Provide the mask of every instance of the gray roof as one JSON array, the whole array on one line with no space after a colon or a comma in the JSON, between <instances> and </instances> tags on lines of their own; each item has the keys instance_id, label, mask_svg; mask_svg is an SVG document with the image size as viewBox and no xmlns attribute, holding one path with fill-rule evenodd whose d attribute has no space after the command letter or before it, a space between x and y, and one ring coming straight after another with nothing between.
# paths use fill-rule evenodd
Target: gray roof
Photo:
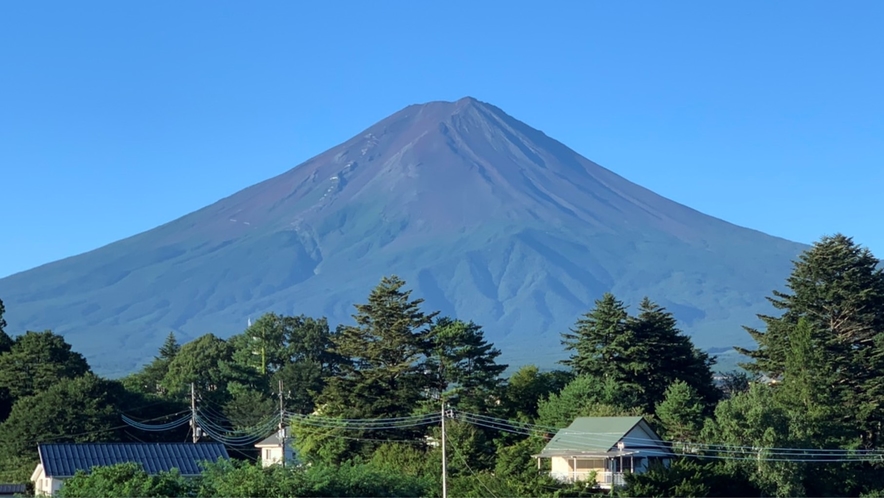
<instances>
[{"instance_id":1,"label":"gray roof","mask_svg":"<svg viewBox=\"0 0 884 498\"><path fill-rule=\"evenodd\" d=\"M280 443L279 432L278 430L271 434L270 436L255 444L256 447L271 446L280 446L281 442ZM289 431L288 427L285 428L286 438L286 442L290 439L289 435Z\"/></svg>"},{"instance_id":2,"label":"gray roof","mask_svg":"<svg viewBox=\"0 0 884 498\"><path fill-rule=\"evenodd\" d=\"M63 443L61 444L39 444L38 450L45 474L52 477L71 477L79 470L89 471L94 466L106 466L130 462L141 464L146 472L153 475L176 468L183 475L193 476L201 473L200 462L207 461L213 462L222 459L230 459L226 449L221 443L87 443L81 444Z\"/></svg>"},{"instance_id":3,"label":"gray roof","mask_svg":"<svg viewBox=\"0 0 884 498\"><path fill-rule=\"evenodd\" d=\"M547 457L558 456L613 456L634 454L638 452L646 453L650 450L657 449L658 454L662 445L659 440L624 440L625 447L622 451L617 448L617 444L636 426L642 425L645 430L656 436L654 432L639 415L629 417L578 417L566 428L560 430L543 449L539 456Z\"/></svg>"}]
</instances>

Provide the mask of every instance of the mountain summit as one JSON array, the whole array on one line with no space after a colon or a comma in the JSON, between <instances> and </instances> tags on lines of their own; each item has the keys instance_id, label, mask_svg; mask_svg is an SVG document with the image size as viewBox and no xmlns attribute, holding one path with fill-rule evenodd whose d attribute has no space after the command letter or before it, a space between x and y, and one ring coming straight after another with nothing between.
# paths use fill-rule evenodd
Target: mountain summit
<instances>
[{"instance_id":1,"label":"mountain summit","mask_svg":"<svg viewBox=\"0 0 884 498\"><path fill-rule=\"evenodd\" d=\"M769 310L763 296L781 285L802 245L729 224L669 200L628 181L489 104L468 97L454 102L434 102L406 107L345 142L284 173L157 228L80 255L0 279L0 296L7 303L9 331L51 328L64 335L102 371L122 374L151 357L171 328L186 340L211 331L223 337L243 330L247 319L268 311L328 316L332 323L345 322L383 275L398 274L434 309L481 324L510 362L549 365L563 355L558 337L607 290L631 304L646 295L671 310L700 347L729 346L746 341L739 325L753 322L755 313Z\"/></svg>"}]
</instances>

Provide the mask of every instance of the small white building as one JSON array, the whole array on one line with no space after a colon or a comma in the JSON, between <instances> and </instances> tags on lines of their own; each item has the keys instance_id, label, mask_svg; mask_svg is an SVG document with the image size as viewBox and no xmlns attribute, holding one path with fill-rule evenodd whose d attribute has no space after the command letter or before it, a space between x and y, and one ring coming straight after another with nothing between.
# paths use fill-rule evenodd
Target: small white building
<instances>
[{"instance_id":1,"label":"small white building","mask_svg":"<svg viewBox=\"0 0 884 498\"><path fill-rule=\"evenodd\" d=\"M107 466L125 463L138 463L150 476L176 469L185 477L194 477L200 475L202 462L214 462L220 459L230 459L226 449L221 443L96 443L55 443L57 444L38 444L39 463L32 474L31 480L34 484L35 495L51 496L61 489L65 480L71 478L79 471L90 472L94 467Z\"/></svg>"},{"instance_id":2,"label":"small white building","mask_svg":"<svg viewBox=\"0 0 884 498\"><path fill-rule=\"evenodd\" d=\"M598 488L605 489L623 485L625 473L641 473L647 470L652 463L658 462L668 466L674 454L641 416L628 417L582 417L575 419L569 427L562 429L553 437L540 454L534 455L540 467L540 459L548 457L551 461L551 477L568 482L585 481L594 475Z\"/></svg>"},{"instance_id":3,"label":"small white building","mask_svg":"<svg viewBox=\"0 0 884 498\"><path fill-rule=\"evenodd\" d=\"M297 460L288 427L286 427L254 445L260 452L260 457L263 467L268 467L282 462L284 452L286 465L296 463Z\"/></svg>"}]
</instances>

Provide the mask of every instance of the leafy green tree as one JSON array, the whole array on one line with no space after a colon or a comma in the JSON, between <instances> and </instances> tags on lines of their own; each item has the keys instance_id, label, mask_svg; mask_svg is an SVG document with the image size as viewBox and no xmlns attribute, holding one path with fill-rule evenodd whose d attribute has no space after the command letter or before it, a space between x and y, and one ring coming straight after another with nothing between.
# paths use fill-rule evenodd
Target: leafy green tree
<instances>
[{"instance_id":1,"label":"leafy green tree","mask_svg":"<svg viewBox=\"0 0 884 498\"><path fill-rule=\"evenodd\" d=\"M481 327L471 322L468 323L444 317L438 319L429 332L431 344L430 356L425 367L431 372L439 372L436 380L446 399L451 405L465 411L476 413L486 411L490 397L497 394L502 382L500 375L509 365L498 365L495 360L501 353L485 340Z\"/></svg>"},{"instance_id":2,"label":"leafy green tree","mask_svg":"<svg viewBox=\"0 0 884 498\"><path fill-rule=\"evenodd\" d=\"M807 465L800 462L769 460L769 448L789 448L801 447L794 444L790 429L791 420L788 412L776 400L774 387L756 382L748 391L718 404L714 417L705 426L701 436L704 441L744 448L758 448L752 453L740 454L742 459L726 460L728 470L735 475L744 474L762 492L769 496L806 496L806 491L803 482Z\"/></svg>"},{"instance_id":3,"label":"leafy green tree","mask_svg":"<svg viewBox=\"0 0 884 498\"><path fill-rule=\"evenodd\" d=\"M9 351L0 354L0 385L5 386L12 398L17 399L44 391L61 380L74 378L89 372L89 366L82 355L71 350L71 346L60 336L49 331L39 332L28 332L17 337Z\"/></svg>"},{"instance_id":4,"label":"leafy green tree","mask_svg":"<svg viewBox=\"0 0 884 498\"><path fill-rule=\"evenodd\" d=\"M664 436L667 440L682 443L698 442L704 419L703 414L704 410L703 401L692 387L682 380L678 380L669 386L666 391L664 400L657 405L655 412L656 416L665 429ZM685 451L690 451L690 445L682 444L680 450Z\"/></svg>"},{"instance_id":5,"label":"leafy green tree","mask_svg":"<svg viewBox=\"0 0 884 498\"><path fill-rule=\"evenodd\" d=\"M638 497L700 496L717 497L734 497L759 496L759 490L746 480L745 476L734 474L720 462L709 462L692 459L675 459L668 468L661 465L652 465L646 473L625 475L626 486L618 491L617 495L625 497Z\"/></svg>"},{"instance_id":6,"label":"leafy green tree","mask_svg":"<svg viewBox=\"0 0 884 498\"><path fill-rule=\"evenodd\" d=\"M326 379L335 374L340 358L331 352L333 335L325 318L317 319L305 316L287 316L268 313L261 317L242 334L233 337L228 341L234 348L233 356L235 363L255 373L253 387L266 393L276 392L277 387L282 381L287 409L299 413L306 414L315 410L315 399L325 386Z\"/></svg>"},{"instance_id":7,"label":"leafy green tree","mask_svg":"<svg viewBox=\"0 0 884 498\"><path fill-rule=\"evenodd\" d=\"M61 379L49 388L34 395L19 399L15 404L9 417L0 427L0 454L32 454L35 458L34 447L39 442L93 442L119 440L120 417L114 402L125 396L121 384L104 380L90 373L73 379Z\"/></svg>"},{"instance_id":8,"label":"leafy green tree","mask_svg":"<svg viewBox=\"0 0 884 498\"><path fill-rule=\"evenodd\" d=\"M406 475L395 469L381 468L368 464L356 464L347 462L339 466L331 466L319 464L294 468L277 466L262 468L259 463L220 461L206 466L199 483L198 497L212 498L222 496L281 497L291 496L306 497L362 497L366 496L391 497L433 496L426 481L420 477Z\"/></svg>"},{"instance_id":9,"label":"leafy green tree","mask_svg":"<svg viewBox=\"0 0 884 498\"><path fill-rule=\"evenodd\" d=\"M642 409L636 402L639 394L632 386L620 384L612 380L600 380L589 375L581 375L571 382L560 392L551 394L548 399L541 400L538 405L538 425L558 429L568 426L576 417L595 416L633 416L642 415Z\"/></svg>"},{"instance_id":10,"label":"leafy green tree","mask_svg":"<svg viewBox=\"0 0 884 498\"><path fill-rule=\"evenodd\" d=\"M187 496L190 490L190 485L175 468L170 472L162 472L154 476L147 474L139 464L133 463L124 463L111 466L101 466L93 468L90 473L80 469L72 478L68 479L57 495L62 498L108 498L129 497L133 498L174 497Z\"/></svg>"},{"instance_id":11,"label":"leafy green tree","mask_svg":"<svg viewBox=\"0 0 884 498\"><path fill-rule=\"evenodd\" d=\"M574 377L571 372L559 370L548 372L541 372L536 365L525 365L512 374L507 381L504 388L502 402L506 415L510 418L525 422L532 422L536 419L538 412L538 405L541 400L554 393L560 392Z\"/></svg>"},{"instance_id":12,"label":"leafy green tree","mask_svg":"<svg viewBox=\"0 0 884 498\"><path fill-rule=\"evenodd\" d=\"M228 384L239 377L232 364L232 347L225 341L211 334L206 334L184 345L169 363L167 373L162 383L162 387L172 395L181 399L186 399L190 393L190 384L194 383L198 396L202 399L223 406L230 398Z\"/></svg>"},{"instance_id":13,"label":"leafy green tree","mask_svg":"<svg viewBox=\"0 0 884 498\"><path fill-rule=\"evenodd\" d=\"M354 316L357 325L345 327L333 339L332 353L348 360L340 366L341 374L330 379L320 398L321 411L324 415L348 418L385 418L406 416L414 411L429 380L422 364L425 360L428 343L427 328L437 313L427 314L420 310L423 300L410 298L411 291L403 291L405 281L395 277L385 277L371 293L367 304L356 305L357 312ZM411 430L373 431L374 438L401 438L415 435ZM362 444L363 449L370 448L370 444ZM353 437L362 437L357 433Z\"/></svg>"}]
</instances>

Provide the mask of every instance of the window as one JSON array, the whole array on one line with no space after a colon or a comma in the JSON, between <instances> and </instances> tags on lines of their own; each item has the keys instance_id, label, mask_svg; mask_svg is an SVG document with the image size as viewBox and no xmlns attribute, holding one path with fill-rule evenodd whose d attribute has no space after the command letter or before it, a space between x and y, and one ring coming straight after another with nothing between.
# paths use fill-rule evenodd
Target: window
<instances>
[{"instance_id":1,"label":"window","mask_svg":"<svg viewBox=\"0 0 884 498\"><path fill-rule=\"evenodd\" d=\"M270 449L265 449L265 460L269 460L272 458L271 455L272 453Z\"/></svg>"}]
</instances>

